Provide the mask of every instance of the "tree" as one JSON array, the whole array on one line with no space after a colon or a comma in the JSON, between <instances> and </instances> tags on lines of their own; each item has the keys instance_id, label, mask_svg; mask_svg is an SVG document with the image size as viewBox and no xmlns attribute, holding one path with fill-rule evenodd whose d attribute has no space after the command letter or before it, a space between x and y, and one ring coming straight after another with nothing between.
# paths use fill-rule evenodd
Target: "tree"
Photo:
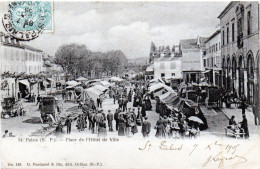
<instances>
[{"instance_id":1,"label":"tree","mask_svg":"<svg viewBox=\"0 0 260 169\"><path fill-rule=\"evenodd\" d=\"M78 73L82 73L84 65L84 61L85 57L88 57L88 55L90 52L86 47L85 45L81 45L73 43L74 44L68 44L60 46L55 54L54 63L61 66L65 72L69 74L74 76L78 74Z\"/></svg>"}]
</instances>

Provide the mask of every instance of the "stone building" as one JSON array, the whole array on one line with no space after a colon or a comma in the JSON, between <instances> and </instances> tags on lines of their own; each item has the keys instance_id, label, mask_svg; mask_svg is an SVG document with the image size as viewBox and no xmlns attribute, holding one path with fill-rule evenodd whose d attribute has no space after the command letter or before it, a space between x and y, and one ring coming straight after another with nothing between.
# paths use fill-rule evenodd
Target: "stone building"
<instances>
[{"instance_id":1,"label":"stone building","mask_svg":"<svg viewBox=\"0 0 260 169\"><path fill-rule=\"evenodd\" d=\"M221 86L221 62L221 45L220 43L221 39L221 35L220 30L218 30L213 34L205 41L206 49L206 53L203 57L203 66L205 69L205 76L207 77L208 83L212 84L215 86Z\"/></svg>"},{"instance_id":2,"label":"stone building","mask_svg":"<svg viewBox=\"0 0 260 169\"><path fill-rule=\"evenodd\" d=\"M23 93L23 96L25 96L27 92L33 91L38 86L34 83L30 83L27 79L16 78L15 75L22 74L31 75L35 75L42 71L42 65L43 63L42 58L43 52L40 50L32 47L28 45L23 44L18 40L0 31L0 72L1 76L4 74L9 74L10 77L1 77L1 97L17 97L19 92Z\"/></svg>"},{"instance_id":3,"label":"stone building","mask_svg":"<svg viewBox=\"0 0 260 169\"><path fill-rule=\"evenodd\" d=\"M190 39L180 40L180 52L182 56L182 67L183 77L183 81L188 82L198 82L201 77L201 74L204 70L203 63L202 59L205 54L205 42L207 38L197 36L199 37L196 39Z\"/></svg>"},{"instance_id":4,"label":"stone building","mask_svg":"<svg viewBox=\"0 0 260 169\"><path fill-rule=\"evenodd\" d=\"M229 90L234 93L238 95L238 97L245 95L247 99L249 104L256 104L257 100L259 100L259 33L259 4L257 1L253 2L247 1L231 1L227 6L221 13L218 17L220 19L221 37L221 43L222 49L221 53L222 59L222 65L223 73L222 71L223 88Z\"/></svg>"},{"instance_id":5,"label":"stone building","mask_svg":"<svg viewBox=\"0 0 260 169\"><path fill-rule=\"evenodd\" d=\"M150 65L147 67L146 72L146 78L149 79L153 79L151 78L158 79L162 79L171 84L179 84L182 78L182 58L180 54L180 52L179 45L175 45L171 48L171 50L169 46L163 47L165 46L160 46L157 49L153 42L151 42L150 59L149 58Z\"/></svg>"},{"instance_id":6,"label":"stone building","mask_svg":"<svg viewBox=\"0 0 260 169\"><path fill-rule=\"evenodd\" d=\"M36 74L42 71L42 51L38 49L31 47L32 46L22 44L20 41L10 36L5 34L2 32L0 32L0 36L1 44L0 46L1 50L1 59L0 57L1 65L1 74L5 72L16 73L21 73L23 72L27 74Z\"/></svg>"}]
</instances>

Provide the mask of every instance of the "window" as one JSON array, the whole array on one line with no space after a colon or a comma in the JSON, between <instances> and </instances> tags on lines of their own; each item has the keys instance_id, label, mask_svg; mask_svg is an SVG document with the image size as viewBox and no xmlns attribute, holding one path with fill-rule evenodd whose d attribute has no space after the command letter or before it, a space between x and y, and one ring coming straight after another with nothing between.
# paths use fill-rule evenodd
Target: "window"
<instances>
[{"instance_id":1,"label":"window","mask_svg":"<svg viewBox=\"0 0 260 169\"><path fill-rule=\"evenodd\" d=\"M160 69L164 69L165 65L164 67L164 63L160 63Z\"/></svg>"},{"instance_id":2,"label":"window","mask_svg":"<svg viewBox=\"0 0 260 169\"><path fill-rule=\"evenodd\" d=\"M7 50L8 49L4 48L4 58L8 58L7 55Z\"/></svg>"},{"instance_id":3,"label":"window","mask_svg":"<svg viewBox=\"0 0 260 169\"><path fill-rule=\"evenodd\" d=\"M235 27L233 22L232 25L232 42L234 42L235 38L235 34L234 36L235 33L235 29L234 31Z\"/></svg>"},{"instance_id":4,"label":"window","mask_svg":"<svg viewBox=\"0 0 260 169\"><path fill-rule=\"evenodd\" d=\"M173 76L175 76L175 73L170 74Z\"/></svg>"},{"instance_id":5,"label":"window","mask_svg":"<svg viewBox=\"0 0 260 169\"><path fill-rule=\"evenodd\" d=\"M203 51L203 55L205 56L206 55L206 51Z\"/></svg>"},{"instance_id":6,"label":"window","mask_svg":"<svg viewBox=\"0 0 260 169\"><path fill-rule=\"evenodd\" d=\"M161 73L161 78L165 77L165 73Z\"/></svg>"},{"instance_id":7,"label":"window","mask_svg":"<svg viewBox=\"0 0 260 169\"><path fill-rule=\"evenodd\" d=\"M218 51L218 44L216 44L216 51Z\"/></svg>"},{"instance_id":8,"label":"window","mask_svg":"<svg viewBox=\"0 0 260 169\"><path fill-rule=\"evenodd\" d=\"M203 59L203 64L205 68L206 66L206 59Z\"/></svg>"},{"instance_id":9,"label":"window","mask_svg":"<svg viewBox=\"0 0 260 169\"><path fill-rule=\"evenodd\" d=\"M251 33L251 13L249 10L247 13L247 34L250 35Z\"/></svg>"},{"instance_id":10,"label":"window","mask_svg":"<svg viewBox=\"0 0 260 169\"><path fill-rule=\"evenodd\" d=\"M220 42L219 41L219 51L221 48Z\"/></svg>"},{"instance_id":11,"label":"window","mask_svg":"<svg viewBox=\"0 0 260 169\"><path fill-rule=\"evenodd\" d=\"M17 49L16 54L16 60L20 61L19 60L19 51Z\"/></svg>"},{"instance_id":12,"label":"window","mask_svg":"<svg viewBox=\"0 0 260 169\"><path fill-rule=\"evenodd\" d=\"M171 69L175 69L176 67L175 68L175 63L173 62L171 62Z\"/></svg>"},{"instance_id":13,"label":"window","mask_svg":"<svg viewBox=\"0 0 260 169\"><path fill-rule=\"evenodd\" d=\"M14 50L10 49L10 52L11 60L15 59L13 57L13 51Z\"/></svg>"},{"instance_id":14,"label":"window","mask_svg":"<svg viewBox=\"0 0 260 169\"><path fill-rule=\"evenodd\" d=\"M238 36L241 35L243 30L242 29L242 18L239 18L238 21L237 25L238 29Z\"/></svg>"},{"instance_id":15,"label":"window","mask_svg":"<svg viewBox=\"0 0 260 169\"><path fill-rule=\"evenodd\" d=\"M227 27L227 45L229 42L229 27Z\"/></svg>"},{"instance_id":16,"label":"window","mask_svg":"<svg viewBox=\"0 0 260 169\"><path fill-rule=\"evenodd\" d=\"M224 31L223 29L222 34L222 46L224 46L225 42L225 38L224 35L225 37Z\"/></svg>"},{"instance_id":17,"label":"window","mask_svg":"<svg viewBox=\"0 0 260 169\"><path fill-rule=\"evenodd\" d=\"M25 52L25 61L29 60L28 59L28 54L29 53Z\"/></svg>"}]
</instances>

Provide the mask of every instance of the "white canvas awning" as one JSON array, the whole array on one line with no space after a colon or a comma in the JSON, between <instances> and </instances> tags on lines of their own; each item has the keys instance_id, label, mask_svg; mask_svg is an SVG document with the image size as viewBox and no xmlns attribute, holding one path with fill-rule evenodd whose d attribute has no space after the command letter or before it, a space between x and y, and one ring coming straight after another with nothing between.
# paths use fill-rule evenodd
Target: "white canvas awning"
<instances>
[{"instance_id":1,"label":"white canvas awning","mask_svg":"<svg viewBox=\"0 0 260 169\"><path fill-rule=\"evenodd\" d=\"M96 85L92 87L102 92L106 91L108 88L101 85Z\"/></svg>"},{"instance_id":2,"label":"white canvas awning","mask_svg":"<svg viewBox=\"0 0 260 169\"><path fill-rule=\"evenodd\" d=\"M29 89L30 85L30 84L28 80L26 79L22 80L19 80L19 84L20 83L28 87Z\"/></svg>"},{"instance_id":3,"label":"white canvas awning","mask_svg":"<svg viewBox=\"0 0 260 169\"><path fill-rule=\"evenodd\" d=\"M77 81L87 81L88 79L84 77L80 77L75 80Z\"/></svg>"},{"instance_id":4,"label":"white canvas awning","mask_svg":"<svg viewBox=\"0 0 260 169\"><path fill-rule=\"evenodd\" d=\"M67 80L66 85L71 86L75 86L79 85L79 83L75 81L68 81Z\"/></svg>"},{"instance_id":5,"label":"white canvas awning","mask_svg":"<svg viewBox=\"0 0 260 169\"><path fill-rule=\"evenodd\" d=\"M124 81L124 79L117 77L113 77L109 78L109 80L115 82L119 82Z\"/></svg>"}]
</instances>

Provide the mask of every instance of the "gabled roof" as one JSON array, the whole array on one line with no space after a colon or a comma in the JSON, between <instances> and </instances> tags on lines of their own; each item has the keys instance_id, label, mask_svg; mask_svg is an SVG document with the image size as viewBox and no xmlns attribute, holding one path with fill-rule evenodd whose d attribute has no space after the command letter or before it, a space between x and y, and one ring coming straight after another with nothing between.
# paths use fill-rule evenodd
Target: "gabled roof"
<instances>
[{"instance_id":1,"label":"gabled roof","mask_svg":"<svg viewBox=\"0 0 260 169\"><path fill-rule=\"evenodd\" d=\"M206 43L217 35L221 32L220 29L218 30L208 38L205 42Z\"/></svg>"},{"instance_id":2,"label":"gabled roof","mask_svg":"<svg viewBox=\"0 0 260 169\"><path fill-rule=\"evenodd\" d=\"M26 49L38 52L44 52L40 50L35 48L28 45L21 45L25 47L25 49Z\"/></svg>"},{"instance_id":3,"label":"gabled roof","mask_svg":"<svg viewBox=\"0 0 260 169\"><path fill-rule=\"evenodd\" d=\"M181 50L186 49L199 49L199 48L204 46L205 45L205 41L208 39L205 37L199 37L196 39L188 39L180 40L180 42ZM199 43L200 45L197 44Z\"/></svg>"},{"instance_id":4,"label":"gabled roof","mask_svg":"<svg viewBox=\"0 0 260 169\"><path fill-rule=\"evenodd\" d=\"M223 17L224 15L225 14L229 11L236 2L237 1L231 1L224 9L217 18L219 18L219 19Z\"/></svg>"}]
</instances>

